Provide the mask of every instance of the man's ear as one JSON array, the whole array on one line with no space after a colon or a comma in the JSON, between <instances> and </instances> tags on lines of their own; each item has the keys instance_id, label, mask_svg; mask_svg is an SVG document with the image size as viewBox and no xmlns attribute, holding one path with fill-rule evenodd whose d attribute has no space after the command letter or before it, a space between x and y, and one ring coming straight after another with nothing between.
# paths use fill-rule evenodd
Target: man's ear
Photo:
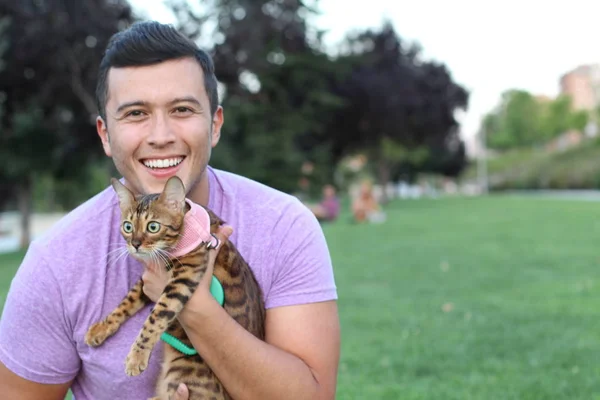
<instances>
[{"instance_id":1,"label":"man's ear","mask_svg":"<svg viewBox=\"0 0 600 400\"><path fill-rule=\"evenodd\" d=\"M109 135L108 134L106 122L101 118L103 117L97 116L96 122L97 132L102 142L103 148L105 153L108 157L112 157Z\"/></svg>"},{"instance_id":2,"label":"man's ear","mask_svg":"<svg viewBox=\"0 0 600 400\"><path fill-rule=\"evenodd\" d=\"M134 194L124 185L116 178L111 178L111 183L114 189L117 194L119 200L119 204L122 212L124 215L128 210L132 209L136 202Z\"/></svg>"},{"instance_id":3,"label":"man's ear","mask_svg":"<svg viewBox=\"0 0 600 400\"><path fill-rule=\"evenodd\" d=\"M224 122L224 114L222 106L218 106L217 110L213 116L211 136L211 147L215 147L218 143L220 139L221 131L222 126Z\"/></svg>"},{"instance_id":4,"label":"man's ear","mask_svg":"<svg viewBox=\"0 0 600 400\"><path fill-rule=\"evenodd\" d=\"M158 199L170 209L174 210L179 211L183 210L185 203L185 198L186 194L184 185L180 178L176 176L172 176L167 182L163 191Z\"/></svg>"}]
</instances>

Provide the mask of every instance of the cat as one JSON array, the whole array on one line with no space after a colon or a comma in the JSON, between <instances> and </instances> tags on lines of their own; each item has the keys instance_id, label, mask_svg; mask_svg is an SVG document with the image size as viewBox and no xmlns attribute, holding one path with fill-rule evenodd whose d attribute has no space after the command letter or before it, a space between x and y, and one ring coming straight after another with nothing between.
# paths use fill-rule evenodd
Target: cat
<instances>
[{"instance_id":1,"label":"cat","mask_svg":"<svg viewBox=\"0 0 600 400\"><path fill-rule=\"evenodd\" d=\"M111 183L118 196L122 218L121 233L126 241L129 252L135 257L143 261L164 260L171 274L170 280L147 318L126 359L126 374L136 376L146 369L153 348L165 331L192 349L192 344L176 318L204 275L207 268L208 251L212 243L210 239L198 245L192 244L192 250L173 258L171 251L188 238L191 222L187 222L189 230L184 232L184 225L192 213L192 206L201 207L186 200L184 185L178 177L174 176L167 181L162 193L136 196L117 179L112 178ZM214 275L222 285L224 292L224 309L244 328L261 340L265 338L264 324L266 312L262 292L251 269L231 242L227 241L222 243L215 262ZM180 383L186 384L190 393L189 400L204 399L230 399L229 394L199 354L185 355L165 343L161 374L157 382L154 400L166 400L172 397ZM119 305L103 320L91 326L86 334L85 342L92 347L100 346L106 339L116 333L120 326L150 301L143 291L143 282L140 278ZM224 222L210 210L203 208L208 213L206 226L210 217L210 232L205 232L215 240L214 233Z\"/></svg>"}]
</instances>

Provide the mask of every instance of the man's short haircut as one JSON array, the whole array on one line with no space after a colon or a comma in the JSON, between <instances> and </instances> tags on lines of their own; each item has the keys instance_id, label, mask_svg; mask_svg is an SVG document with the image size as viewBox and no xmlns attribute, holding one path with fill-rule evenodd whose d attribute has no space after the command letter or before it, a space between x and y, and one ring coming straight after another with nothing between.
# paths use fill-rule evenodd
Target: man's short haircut
<instances>
[{"instance_id":1,"label":"man's short haircut","mask_svg":"<svg viewBox=\"0 0 600 400\"><path fill-rule=\"evenodd\" d=\"M145 66L156 64L166 61L188 57L192 57L198 62L202 69L204 77L204 84L210 105L211 119L217 110L218 104L217 80L214 71L214 64L209 54L202 50L192 41L176 30L173 26L159 23L154 21L137 22L127 29L113 35L108 44L99 68L96 92L96 100L99 114L106 122L106 105L108 97L108 75L110 68Z\"/></svg>"}]
</instances>

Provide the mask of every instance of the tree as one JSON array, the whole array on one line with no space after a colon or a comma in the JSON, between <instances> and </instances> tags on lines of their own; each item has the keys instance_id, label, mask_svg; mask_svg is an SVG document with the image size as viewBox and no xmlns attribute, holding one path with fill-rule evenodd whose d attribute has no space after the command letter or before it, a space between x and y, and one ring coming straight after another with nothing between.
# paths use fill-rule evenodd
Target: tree
<instances>
[{"instance_id":1,"label":"tree","mask_svg":"<svg viewBox=\"0 0 600 400\"><path fill-rule=\"evenodd\" d=\"M23 0L19 2L0 0L0 25L3 32L0 79L0 107L3 111L0 120L0 170L15 189L22 218L22 230L21 247L29 245L29 216L31 212L31 193L33 180L38 172L53 173L57 178L75 176L83 170L82 166L91 161L102 152L94 132L94 118L97 114L94 97L97 69L104 48L112 34L133 21L130 6L123 0L82 0L75 2Z\"/></svg>"},{"instance_id":2,"label":"tree","mask_svg":"<svg viewBox=\"0 0 600 400\"><path fill-rule=\"evenodd\" d=\"M308 26L307 17L314 11L299 0L277 1L255 0L212 0L203 11L182 1L171 1L170 5L178 17L181 31L195 38L201 37L202 31L191 28L198 22L212 21L217 28L209 34L217 39L212 52L216 67L216 75L223 87L223 103L226 119L220 144L213 154L211 164L244 175L285 191L294 191L301 176L301 165L306 161L313 161L322 181L329 180L332 173L330 154L327 147L326 126L332 114L331 110L340 105L338 100L330 91L330 81L335 75L332 62L319 49L319 35Z\"/></svg>"},{"instance_id":3,"label":"tree","mask_svg":"<svg viewBox=\"0 0 600 400\"><path fill-rule=\"evenodd\" d=\"M181 22L180 30L197 39L203 32L193 28L195 23L211 20L217 28L210 34L217 42L212 50L216 66L217 77L223 85L226 120L220 145L213 155L213 165L229 169L287 191L295 189L304 161L314 163L318 184L332 180L333 167L343 156L357 150L367 150L377 162L381 182L386 183L392 170L408 163L420 169L423 165L446 172L456 171L456 158L465 156L449 137L458 138L454 113L456 109L467 107L468 93L453 81L444 64L419 60L420 48L414 44L405 48L389 23L379 32L367 31L349 39L346 45L349 50L338 57L323 53L321 43L321 33L312 28L308 22L315 11L300 0L273 1L215 0L204 4L206 9L200 10L181 0L171 0L170 4ZM434 155L454 162L452 169L447 162L426 162Z\"/></svg>"},{"instance_id":4,"label":"tree","mask_svg":"<svg viewBox=\"0 0 600 400\"><path fill-rule=\"evenodd\" d=\"M543 111L541 106L535 98L528 92L521 90L510 90L503 93L501 104L495 112L486 116L484 122L487 134L489 147L495 149L506 149L519 146L529 146L539 142L543 135L542 122Z\"/></svg>"},{"instance_id":5,"label":"tree","mask_svg":"<svg viewBox=\"0 0 600 400\"><path fill-rule=\"evenodd\" d=\"M496 109L485 116L482 124L487 133L489 147L498 150L504 150L521 147L527 147L542 144L572 129L583 131L588 122L588 113L584 111L574 111L570 97L563 95L548 101L536 98L526 91L520 90L507 90L502 96L500 105Z\"/></svg>"},{"instance_id":6,"label":"tree","mask_svg":"<svg viewBox=\"0 0 600 400\"><path fill-rule=\"evenodd\" d=\"M348 76L337 84L336 93L348 104L338 112L334 124L329 128L333 135L333 150L336 160L353 151L366 151L377 164L378 179L382 185L387 184L391 175L401 168L408 170L422 170L426 165L437 169L444 165L431 162L431 156L442 157L446 153L461 154L456 144L458 123L454 117L455 110L467 108L468 92L454 81L444 64L422 61L420 54L420 48L416 45L405 45L389 22L378 31L369 30L348 38L345 53L337 61L341 69L349 69Z\"/></svg>"}]
</instances>

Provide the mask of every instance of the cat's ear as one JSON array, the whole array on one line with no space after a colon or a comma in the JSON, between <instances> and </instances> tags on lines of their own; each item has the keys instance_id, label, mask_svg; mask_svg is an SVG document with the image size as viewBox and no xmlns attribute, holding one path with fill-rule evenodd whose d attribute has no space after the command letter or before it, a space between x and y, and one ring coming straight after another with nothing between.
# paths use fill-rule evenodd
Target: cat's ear
<instances>
[{"instance_id":1,"label":"cat's ear","mask_svg":"<svg viewBox=\"0 0 600 400\"><path fill-rule=\"evenodd\" d=\"M123 212L132 208L135 203L135 197L131 191L124 185L118 180L114 178L111 178L111 183L118 197L120 207Z\"/></svg>"},{"instance_id":2,"label":"cat's ear","mask_svg":"<svg viewBox=\"0 0 600 400\"><path fill-rule=\"evenodd\" d=\"M184 209L185 203L185 198L186 194L184 185L180 178L176 176L172 176L167 182L163 191L160 196L160 200L169 208L173 210L180 211Z\"/></svg>"}]
</instances>

